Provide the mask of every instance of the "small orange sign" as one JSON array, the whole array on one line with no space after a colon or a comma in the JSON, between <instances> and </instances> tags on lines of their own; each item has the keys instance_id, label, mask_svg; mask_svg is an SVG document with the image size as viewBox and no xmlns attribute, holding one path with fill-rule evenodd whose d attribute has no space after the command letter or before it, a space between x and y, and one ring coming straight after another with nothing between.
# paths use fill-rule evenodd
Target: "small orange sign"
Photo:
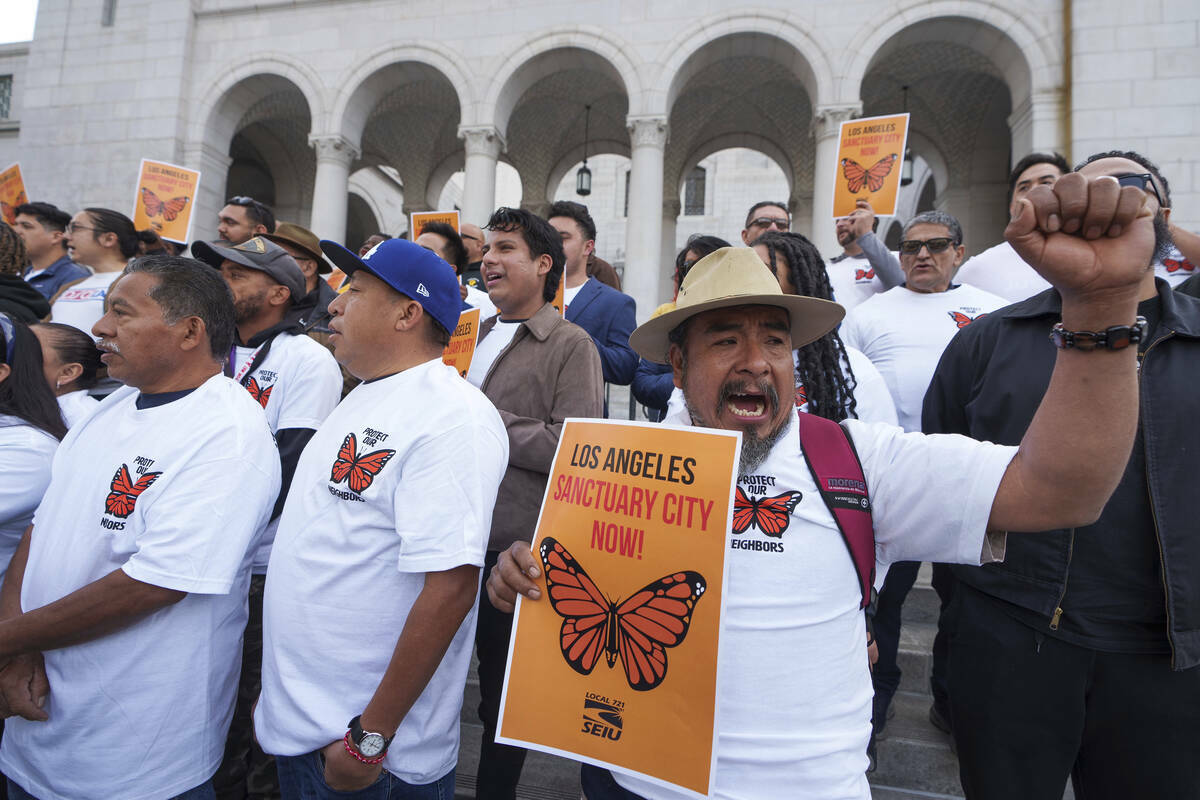
<instances>
[{"instance_id":1,"label":"small orange sign","mask_svg":"<svg viewBox=\"0 0 1200 800\"><path fill-rule=\"evenodd\" d=\"M481 312L477 307L462 311L456 329L452 332L450 340L443 353L443 362L455 368L464 379L469 369L477 342Z\"/></svg>"},{"instance_id":2,"label":"small orange sign","mask_svg":"<svg viewBox=\"0 0 1200 800\"><path fill-rule=\"evenodd\" d=\"M142 159L136 190L132 219L136 228L140 230L150 228L162 238L182 244L190 243L192 213L200 179L200 172L169 163Z\"/></svg>"},{"instance_id":3,"label":"small orange sign","mask_svg":"<svg viewBox=\"0 0 1200 800\"><path fill-rule=\"evenodd\" d=\"M3 220L10 225L15 224L16 208L21 205L29 202L20 169L19 164L15 163L0 173L0 211L2 211Z\"/></svg>"},{"instance_id":4,"label":"small orange sign","mask_svg":"<svg viewBox=\"0 0 1200 800\"><path fill-rule=\"evenodd\" d=\"M441 222L450 225L456 232L460 231L459 211L455 210L447 211L413 212L410 216L410 239L415 240L421 233L426 224L432 222Z\"/></svg>"},{"instance_id":5,"label":"small orange sign","mask_svg":"<svg viewBox=\"0 0 1200 800\"><path fill-rule=\"evenodd\" d=\"M566 308L565 297L565 272L560 278L554 299L551 303L561 316L565 317Z\"/></svg>"},{"instance_id":6,"label":"small orange sign","mask_svg":"<svg viewBox=\"0 0 1200 800\"><path fill-rule=\"evenodd\" d=\"M542 571L542 599L518 600L496 741L557 754L707 795L714 769L718 645L723 607L727 543L740 441L736 432L611 421L568 419L564 425L532 546Z\"/></svg>"},{"instance_id":7,"label":"small orange sign","mask_svg":"<svg viewBox=\"0 0 1200 800\"><path fill-rule=\"evenodd\" d=\"M895 215L903 161L906 150L909 115L905 114L851 120L841 124L834 189L833 216L839 218L851 214L860 198L868 200L876 214L886 216Z\"/></svg>"}]
</instances>

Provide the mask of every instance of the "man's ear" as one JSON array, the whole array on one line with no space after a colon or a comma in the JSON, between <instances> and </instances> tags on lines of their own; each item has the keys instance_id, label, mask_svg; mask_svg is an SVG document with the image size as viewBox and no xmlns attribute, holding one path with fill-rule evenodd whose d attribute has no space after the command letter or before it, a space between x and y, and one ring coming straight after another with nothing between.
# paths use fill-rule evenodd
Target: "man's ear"
<instances>
[{"instance_id":1,"label":"man's ear","mask_svg":"<svg viewBox=\"0 0 1200 800\"><path fill-rule=\"evenodd\" d=\"M955 256L955 261L954 266L957 267L962 264L965 253L965 245L959 245L954 248Z\"/></svg>"},{"instance_id":2,"label":"man's ear","mask_svg":"<svg viewBox=\"0 0 1200 800\"><path fill-rule=\"evenodd\" d=\"M119 241L117 235L111 232L104 232L96 235L96 241L102 246L108 248L115 248L119 246Z\"/></svg>"},{"instance_id":3,"label":"man's ear","mask_svg":"<svg viewBox=\"0 0 1200 800\"><path fill-rule=\"evenodd\" d=\"M553 265L553 258L548 254L542 254L538 259L537 275L544 276L550 272Z\"/></svg>"},{"instance_id":4,"label":"man's ear","mask_svg":"<svg viewBox=\"0 0 1200 800\"><path fill-rule=\"evenodd\" d=\"M290 290L286 287L280 284L275 284L269 292L267 297L268 304L274 307L282 306L290 302L291 296Z\"/></svg>"},{"instance_id":5,"label":"man's ear","mask_svg":"<svg viewBox=\"0 0 1200 800\"><path fill-rule=\"evenodd\" d=\"M668 353L668 360L673 372L673 382L676 387L682 389L683 383L683 373L684 363L683 352L679 345L671 344Z\"/></svg>"},{"instance_id":6,"label":"man's ear","mask_svg":"<svg viewBox=\"0 0 1200 800\"><path fill-rule=\"evenodd\" d=\"M252 231L252 235L257 235L270 233L266 226L260 223L255 225Z\"/></svg>"},{"instance_id":7,"label":"man's ear","mask_svg":"<svg viewBox=\"0 0 1200 800\"><path fill-rule=\"evenodd\" d=\"M201 346L207 348L209 344L205 322L198 316L193 315L179 321L174 327L182 332L182 337L180 341L180 349L186 352Z\"/></svg>"},{"instance_id":8,"label":"man's ear","mask_svg":"<svg viewBox=\"0 0 1200 800\"><path fill-rule=\"evenodd\" d=\"M595 252L595 240L587 240L584 246L584 250L583 254L585 258Z\"/></svg>"},{"instance_id":9,"label":"man's ear","mask_svg":"<svg viewBox=\"0 0 1200 800\"><path fill-rule=\"evenodd\" d=\"M399 331L409 331L414 329L419 325L425 309L416 301L406 298L396 304L396 314L394 320L394 330Z\"/></svg>"}]
</instances>

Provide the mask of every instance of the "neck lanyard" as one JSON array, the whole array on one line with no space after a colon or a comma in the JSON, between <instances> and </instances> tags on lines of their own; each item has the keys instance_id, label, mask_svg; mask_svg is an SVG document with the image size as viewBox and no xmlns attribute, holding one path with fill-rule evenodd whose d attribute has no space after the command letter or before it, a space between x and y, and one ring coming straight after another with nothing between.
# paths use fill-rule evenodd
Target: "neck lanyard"
<instances>
[{"instance_id":1,"label":"neck lanyard","mask_svg":"<svg viewBox=\"0 0 1200 800\"><path fill-rule=\"evenodd\" d=\"M227 368L225 372L226 375L233 378L237 383L242 384L244 379L248 376L258 361L260 355L264 355L263 350L267 343L265 342L257 347L250 355L242 367L235 372L236 354L237 348L236 344L231 347L228 359Z\"/></svg>"}]
</instances>

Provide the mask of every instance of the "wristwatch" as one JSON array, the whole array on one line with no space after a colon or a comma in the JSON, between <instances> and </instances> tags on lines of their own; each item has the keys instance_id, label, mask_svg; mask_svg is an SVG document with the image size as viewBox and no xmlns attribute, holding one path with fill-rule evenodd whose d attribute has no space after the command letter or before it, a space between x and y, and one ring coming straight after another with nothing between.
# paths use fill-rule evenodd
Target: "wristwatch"
<instances>
[{"instance_id":1,"label":"wristwatch","mask_svg":"<svg viewBox=\"0 0 1200 800\"><path fill-rule=\"evenodd\" d=\"M382 733L364 731L360 723L361 715L357 715L348 724L348 737L360 754L367 759L381 758L385 753L395 735L385 737Z\"/></svg>"},{"instance_id":2,"label":"wristwatch","mask_svg":"<svg viewBox=\"0 0 1200 800\"><path fill-rule=\"evenodd\" d=\"M1061 322L1054 325L1049 338L1058 349L1075 349L1086 351L1099 349L1118 350L1141 342L1147 334L1148 323L1144 317L1138 316L1133 325L1113 326L1099 332L1087 331L1067 331Z\"/></svg>"}]
</instances>

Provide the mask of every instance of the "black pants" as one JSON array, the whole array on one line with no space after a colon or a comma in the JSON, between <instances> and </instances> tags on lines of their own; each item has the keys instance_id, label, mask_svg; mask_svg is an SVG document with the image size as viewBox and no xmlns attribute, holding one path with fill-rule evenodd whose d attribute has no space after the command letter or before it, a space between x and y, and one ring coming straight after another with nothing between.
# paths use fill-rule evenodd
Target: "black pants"
<instances>
[{"instance_id":1,"label":"black pants","mask_svg":"<svg viewBox=\"0 0 1200 800\"><path fill-rule=\"evenodd\" d=\"M505 669L513 619L513 614L499 611L491 604L485 588L480 591L479 607L475 641L478 659L478 669L481 697L478 713L483 726L483 733L477 779L476 800L513 800L527 751L521 748L495 744L495 737ZM495 551L487 551L482 579L485 587L491 571L495 566L499 553Z\"/></svg>"},{"instance_id":2,"label":"black pants","mask_svg":"<svg viewBox=\"0 0 1200 800\"><path fill-rule=\"evenodd\" d=\"M261 750L254 738L251 712L261 690L261 672L263 641L263 599L265 584L265 575L251 575L249 594L249 614L243 640L242 665L235 708L227 738L223 760L212 780L217 800L243 800L247 798L279 798L279 785L273 758Z\"/></svg>"},{"instance_id":3,"label":"black pants","mask_svg":"<svg viewBox=\"0 0 1200 800\"><path fill-rule=\"evenodd\" d=\"M1086 649L1050 637L1011 617L995 599L961 583L956 592L950 641L949 691L962 782L967 800L1060 800L1069 776L1078 800L1193 800L1200 797L1200 667L1173 673L1167 655L1112 654Z\"/></svg>"},{"instance_id":4,"label":"black pants","mask_svg":"<svg viewBox=\"0 0 1200 800\"><path fill-rule=\"evenodd\" d=\"M873 623L873 628L879 655L873 670L872 675L878 713L885 712L900 684L901 672L897 659L901 622L901 614L903 603L914 583L920 567L920 562L898 562L890 566L883 586L877 597L877 608Z\"/></svg>"}]
</instances>

